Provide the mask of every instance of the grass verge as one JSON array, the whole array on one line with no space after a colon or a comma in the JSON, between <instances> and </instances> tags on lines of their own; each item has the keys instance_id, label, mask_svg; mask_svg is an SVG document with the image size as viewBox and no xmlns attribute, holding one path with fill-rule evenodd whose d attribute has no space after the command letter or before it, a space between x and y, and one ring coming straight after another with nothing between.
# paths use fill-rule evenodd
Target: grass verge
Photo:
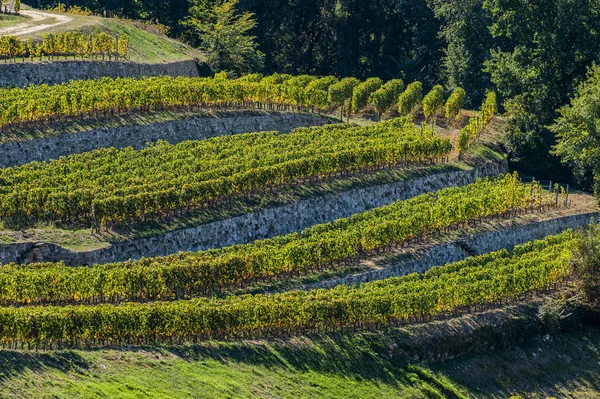
<instances>
[{"instance_id":1,"label":"grass verge","mask_svg":"<svg viewBox=\"0 0 600 399\"><path fill-rule=\"evenodd\" d=\"M19 35L20 39L31 38L35 41L41 40L45 34L52 34L67 31L77 31L83 33L94 33L105 32L114 36L127 34L129 38L130 52L130 61L144 63L164 63L185 60L191 60L196 59L200 61L204 59L203 53L196 49L179 41L138 28L127 22L112 18L105 18L94 16L85 16L69 14L60 14L71 18L69 22L57 26L53 26L27 34ZM23 22L28 22L29 18L22 16L13 16L13 20L5 19L0 19L0 28L7 27ZM54 21L43 20L39 24L50 24ZM32 22L32 27L38 23ZM35 9L25 8L31 10Z\"/></svg>"},{"instance_id":2,"label":"grass verge","mask_svg":"<svg viewBox=\"0 0 600 399\"><path fill-rule=\"evenodd\" d=\"M513 394L520 394L527 398L544 398L551 395L569 398L595 398L600 394L600 329L591 327L546 337L535 313L545 298L522 305L456 319L390 330L246 342L214 342L185 346L162 346L82 351L61 351L45 353L7 351L0 352L0 398L172 398L449 398L506 398ZM471 354L452 360L425 362L420 354L439 354L446 358L466 352Z\"/></svg>"}]
</instances>

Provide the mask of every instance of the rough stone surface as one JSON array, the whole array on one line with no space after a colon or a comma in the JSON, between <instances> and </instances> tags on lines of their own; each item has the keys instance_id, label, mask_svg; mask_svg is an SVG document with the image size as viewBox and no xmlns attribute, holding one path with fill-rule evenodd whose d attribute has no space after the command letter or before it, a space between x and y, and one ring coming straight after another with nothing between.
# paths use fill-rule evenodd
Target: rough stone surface
<instances>
[{"instance_id":1,"label":"rough stone surface","mask_svg":"<svg viewBox=\"0 0 600 399\"><path fill-rule=\"evenodd\" d=\"M12 85L16 87L22 87L32 84L47 84L51 85L63 83L72 80L95 79L105 77L115 78L119 77L160 76L167 75L176 77L181 76L194 77L199 76L195 60L185 60L169 63L149 64L128 62L73 61L30 63L0 64L0 87Z\"/></svg>"},{"instance_id":2,"label":"rough stone surface","mask_svg":"<svg viewBox=\"0 0 600 399\"><path fill-rule=\"evenodd\" d=\"M268 130L277 130L285 133L297 127L306 126L322 125L332 122L329 118L317 114L297 113L255 112L234 112L144 125L97 129L82 132L0 144L0 168L20 165L33 161L44 161L96 149L109 147L122 148L130 146L140 150L149 142L154 142L160 139L165 140L173 144L187 140L198 140L226 134L232 134Z\"/></svg>"},{"instance_id":3,"label":"rough stone surface","mask_svg":"<svg viewBox=\"0 0 600 399\"><path fill-rule=\"evenodd\" d=\"M472 183L478 178L493 177L508 170L507 162L503 161L488 163L473 169L430 174L416 179L356 189L334 194L306 199L292 203L194 227L169 232L162 235L114 244L106 248L85 252L72 252L56 245L37 243L0 244L0 263L40 261L64 261L69 265L87 265L171 254L181 251L194 251L250 242L259 239L300 231L313 225L328 222L390 203L448 187L460 186Z\"/></svg>"},{"instance_id":4,"label":"rough stone surface","mask_svg":"<svg viewBox=\"0 0 600 399\"><path fill-rule=\"evenodd\" d=\"M586 227L590 222L591 218L598 220L599 213L584 213L536 222L498 231L490 231L472 235L456 241L439 245L431 248L421 256L407 261L402 261L387 268L365 272L313 284L304 288L331 288L342 284L359 286L364 283L417 272L422 273L434 266L438 266L463 260L470 256L467 249L477 254L483 254L504 249L510 250L517 246L533 240L541 239L549 235L558 234L570 228Z\"/></svg>"}]
</instances>

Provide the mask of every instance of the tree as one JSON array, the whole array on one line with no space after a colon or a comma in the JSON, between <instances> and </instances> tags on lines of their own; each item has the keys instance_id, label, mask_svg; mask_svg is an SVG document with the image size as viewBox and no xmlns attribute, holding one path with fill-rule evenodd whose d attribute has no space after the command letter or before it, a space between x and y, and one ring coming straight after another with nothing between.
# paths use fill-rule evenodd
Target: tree
<instances>
[{"instance_id":1,"label":"tree","mask_svg":"<svg viewBox=\"0 0 600 399\"><path fill-rule=\"evenodd\" d=\"M244 73L262 70L264 65L264 54L258 50L255 36L248 35L250 31L257 26L253 13L247 12L240 14L236 11L237 0L226 0L216 3L212 8L198 6L191 9L192 13L187 22L196 32L201 42L201 47L207 54L207 62L214 71L229 71L237 73Z\"/></svg>"},{"instance_id":2,"label":"tree","mask_svg":"<svg viewBox=\"0 0 600 399\"><path fill-rule=\"evenodd\" d=\"M492 15L491 33L499 45L486 63L486 69L497 88L500 97L508 101L505 105L509 112L509 142L508 147L511 157L522 160L519 165L536 174L552 172L554 178L563 179L567 176L556 176L561 169L558 160L548 155L554 139L546 127L556 116L556 109L566 102L574 83L585 75L586 68L597 58L600 38L596 33L600 28L600 4L595 0L485 0L484 6Z\"/></svg>"},{"instance_id":3,"label":"tree","mask_svg":"<svg viewBox=\"0 0 600 399\"><path fill-rule=\"evenodd\" d=\"M495 44L488 28L492 21L490 12L483 8L483 0L427 0L435 13L436 17L442 21L439 35L444 41L446 45L443 50L444 54L442 61L442 76L446 82L446 86L452 89L458 87L464 88L468 94L466 104L473 108L479 104L490 84L490 76L484 72L484 62L491 57L489 50Z\"/></svg>"},{"instance_id":4,"label":"tree","mask_svg":"<svg viewBox=\"0 0 600 399\"><path fill-rule=\"evenodd\" d=\"M580 85L569 105L565 106L559 110L560 116L551 127L551 131L557 135L557 142L553 152L560 157L563 162L569 166L579 181L587 187L591 186L592 175L596 183L596 195L600 195L600 122L600 67L594 65L590 70L586 81Z\"/></svg>"},{"instance_id":5,"label":"tree","mask_svg":"<svg viewBox=\"0 0 600 399\"><path fill-rule=\"evenodd\" d=\"M581 239L577 241L573 254L571 265L572 271L579 289L585 301L593 305L597 303L600 298L600 225L594 224L590 224L589 229L583 233Z\"/></svg>"}]
</instances>

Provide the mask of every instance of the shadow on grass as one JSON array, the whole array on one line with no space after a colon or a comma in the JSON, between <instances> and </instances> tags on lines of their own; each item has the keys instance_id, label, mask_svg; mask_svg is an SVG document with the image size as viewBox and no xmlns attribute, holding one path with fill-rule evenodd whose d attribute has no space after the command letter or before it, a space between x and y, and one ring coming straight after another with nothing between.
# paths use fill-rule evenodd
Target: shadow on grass
<instances>
[{"instance_id":1,"label":"shadow on grass","mask_svg":"<svg viewBox=\"0 0 600 399\"><path fill-rule=\"evenodd\" d=\"M272 369L277 368L291 370L295 372L312 372L342 375L358 380L375 380L389 384L410 381L404 378L405 369L408 364L407 359L392 355L393 350L384 334L374 332L370 333L320 335L313 337L300 337L295 339L245 342L209 342L193 345L171 346L151 346L127 347L116 349L92 349L91 352L100 353L106 351L128 352L142 354L149 354L151 359L157 356L173 356L185 362L201 362L211 359L223 364L240 363ZM0 351L0 382L17 377L24 372L41 372L52 369L64 373L83 373L92 366L91 362L82 351L26 352L14 351Z\"/></svg>"},{"instance_id":2,"label":"shadow on grass","mask_svg":"<svg viewBox=\"0 0 600 399\"><path fill-rule=\"evenodd\" d=\"M34 372L41 372L48 369L53 369L62 372L82 372L88 369L88 362L79 354L73 351L54 352L42 353L29 352L5 351L0 351L0 382L17 376L27 371Z\"/></svg>"}]
</instances>

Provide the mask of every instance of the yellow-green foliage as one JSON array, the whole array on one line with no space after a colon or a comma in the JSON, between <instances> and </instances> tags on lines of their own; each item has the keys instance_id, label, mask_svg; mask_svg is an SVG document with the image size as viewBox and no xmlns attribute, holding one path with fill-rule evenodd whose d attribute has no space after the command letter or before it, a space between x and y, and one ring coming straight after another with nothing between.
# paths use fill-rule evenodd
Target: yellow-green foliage
<instances>
[{"instance_id":1,"label":"yellow-green foliage","mask_svg":"<svg viewBox=\"0 0 600 399\"><path fill-rule=\"evenodd\" d=\"M407 86L406 90L400 95L398 102L398 111L400 115L406 115L410 114L415 107L421 102L423 96L422 89L422 83L417 81L418 82L414 82Z\"/></svg>"},{"instance_id":2,"label":"yellow-green foliage","mask_svg":"<svg viewBox=\"0 0 600 399\"><path fill-rule=\"evenodd\" d=\"M460 131L458 139L458 148L460 153L463 154L479 136L482 131L489 123L495 115L497 111L497 100L495 92L488 92L485 98L479 115L470 119L469 123Z\"/></svg>"},{"instance_id":3,"label":"yellow-green foliage","mask_svg":"<svg viewBox=\"0 0 600 399\"><path fill-rule=\"evenodd\" d=\"M375 111L380 115L385 112L388 108L392 106L398 96L404 88L404 84L402 80L398 79L392 79L384 84L383 86L371 94L369 101L369 104L373 105Z\"/></svg>"},{"instance_id":4,"label":"yellow-green foliage","mask_svg":"<svg viewBox=\"0 0 600 399\"><path fill-rule=\"evenodd\" d=\"M353 92L354 87L360 84L359 80L353 77L347 77L334 84L329 87L328 94L328 100L332 106L343 106L347 100L352 98Z\"/></svg>"},{"instance_id":5,"label":"yellow-green foliage","mask_svg":"<svg viewBox=\"0 0 600 399\"><path fill-rule=\"evenodd\" d=\"M32 60L36 57L42 57L77 56L95 58L100 56L104 59L107 55L110 59L122 59L127 57L129 50L129 39L127 35L124 35L116 37L103 32L91 35L83 34L74 32L64 32L56 34L48 34L44 35L41 43L34 44L31 39L21 40L15 36L4 36L0 37L0 58L6 58L11 59L20 58Z\"/></svg>"},{"instance_id":6,"label":"yellow-green foliage","mask_svg":"<svg viewBox=\"0 0 600 399\"><path fill-rule=\"evenodd\" d=\"M361 83L354 87L353 91L352 100L352 112L355 113L359 111L367 105L371 94L382 86L383 82L380 78L370 78L365 81Z\"/></svg>"},{"instance_id":7,"label":"yellow-green foliage","mask_svg":"<svg viewBox=\"0 0 600 399\"><path fill-rule=\"evenodd\" d=\"M435 116L438 111L444 104L444 88L440 85L435 85L432 89L425 97L423 100L423 112L426 119L429 120Z\"/></svg>"},{"instance_id":8,"label":"yellow-green foliage","mask_svg":"<svg viewBox=\"0 0 600 399\"><path fill-rule=\"evenodd\" d=\"M464 89L457 87L453 92L446 102L445 118L449 121L455 121L459 115L459 114L465 103L466 93Z\"/></svg>"}]
</instances>

